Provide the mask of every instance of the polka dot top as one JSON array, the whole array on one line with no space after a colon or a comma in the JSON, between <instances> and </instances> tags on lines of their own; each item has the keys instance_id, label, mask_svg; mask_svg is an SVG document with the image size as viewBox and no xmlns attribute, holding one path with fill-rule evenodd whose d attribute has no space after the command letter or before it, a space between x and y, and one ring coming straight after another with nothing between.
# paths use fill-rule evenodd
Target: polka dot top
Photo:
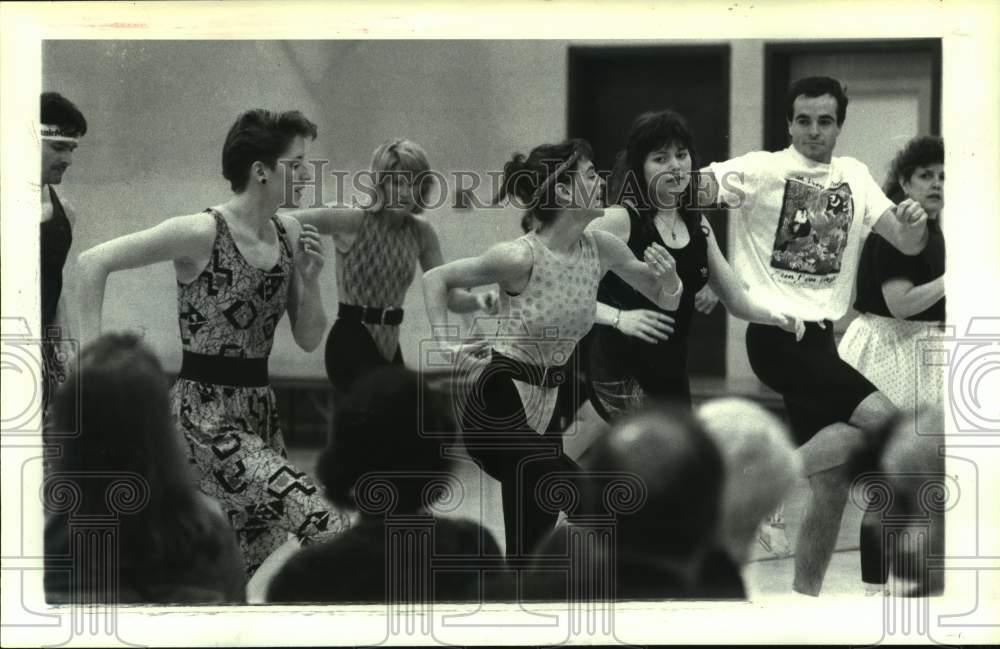
<instances>
[{"instance_id":1,"label":"polka dot top","mask_svg":"<svg viewBox=\"0 0 1000 649\"><path fill-rule=\"evenodd\" d=\"M531 275L528 284L520 294L512 295L500 291L500 321L494 348L506 355L532 364L551 367L566 364L576 345L591 328L595 319L597 290L602 274L599 252L592 232L584 232L574 253L565 257L556 256L533 232L519 238L531 248L533 260Z\"/></svg>"}]
</instances>

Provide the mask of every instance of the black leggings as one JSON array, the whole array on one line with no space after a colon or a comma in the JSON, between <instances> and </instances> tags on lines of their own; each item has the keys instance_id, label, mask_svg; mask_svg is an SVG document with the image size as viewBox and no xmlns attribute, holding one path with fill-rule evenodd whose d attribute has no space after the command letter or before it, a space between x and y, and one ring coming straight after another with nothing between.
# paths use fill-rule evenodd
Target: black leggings
<instances>
[{"instance_id":1,"label":"black leggings","mask_svg":"<svg viewBox=\"0 0 1000 649\"><path fill-rule=\"evenodd\" d=\"M553 490L549 496L535 492L546 476L559 473L570 482L578 500L582 497L576 480L581 468L563 451L563 432L552 424L544 435L529 429L522 402L508 369L491 362L478 377L462 413L463 440L470 456L480 464L485 472L500 482L502 491L503 513L507 559L530 557L537 547L554 528L559 516L552 501L559 499Z\"/></svg>"},{"instance_id":2,"label":"black leggings","mask_svg":"<svg viewBox=\"0 0 1000 649\"><path fill-rule=\"evenodd\" d=\"M361 322L338 318L334 323L328 336L325 349L325 364L328 378L339 393L345 393L365 373L373 369L388 365L403 365L401 351L398 345L392 361L386 360L379 351L371 335Z\"/></svg>"}]
</instances>

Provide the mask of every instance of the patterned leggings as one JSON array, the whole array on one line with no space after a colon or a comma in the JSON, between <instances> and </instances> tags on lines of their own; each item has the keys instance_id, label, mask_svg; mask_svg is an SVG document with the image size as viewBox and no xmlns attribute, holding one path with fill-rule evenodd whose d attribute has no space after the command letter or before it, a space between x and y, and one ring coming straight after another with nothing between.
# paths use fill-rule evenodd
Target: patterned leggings
<instances>
[{"instance_id":1,"label":"patterned leggings","mask_svg":"<svg viewBox=\"0 0 1000 649\"><path fill-rule=\"evenodd\" d=\"M321 496L312 479L287 462L277 415L275 396L270 387L234 387L177 379L171 390L173 413L188 446L190 462L194 465L199 489L222 504L237 535L248 577L253 574L263 561L292 534L304 545L340 533L350 525L348 517L330 506Z\"/></svg>"}]
</instances>

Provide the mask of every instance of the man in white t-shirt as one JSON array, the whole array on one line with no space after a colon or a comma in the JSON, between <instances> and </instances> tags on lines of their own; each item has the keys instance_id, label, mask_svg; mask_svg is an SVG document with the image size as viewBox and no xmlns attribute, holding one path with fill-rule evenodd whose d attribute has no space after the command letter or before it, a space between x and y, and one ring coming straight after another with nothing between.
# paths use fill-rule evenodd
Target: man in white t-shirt
<instances>
[{"instance_id":1,"label":"man in white t-shirt","mask_svg":"<svg viewBox=\"0 0 1000 649\"><path fill-rule=\"evenodd\" d=\"M754 152L702 169L698 202L704 205L720 203L735 209L734 265L738 273L762 301L807 323L804 339L796 343L795 335L767 325L749 324L746 342L751 366L762 381L783 396L812 491L796 546L794 590L811 595L818 595L835 543L852 479L847 463L869 434L885 425L897 413L891 402L863 376L838 357L831 324L847 313L862 243L869 230L878 233L907 255L919 254L927 241L926 214L917 202L908 200L896 206L886 198L864 164L853 158L831 156L846 115L847 98L838 80L813 76L793 83L789 91L785 109L792 145L780 152Z\"/></svg>"}]
</instances>

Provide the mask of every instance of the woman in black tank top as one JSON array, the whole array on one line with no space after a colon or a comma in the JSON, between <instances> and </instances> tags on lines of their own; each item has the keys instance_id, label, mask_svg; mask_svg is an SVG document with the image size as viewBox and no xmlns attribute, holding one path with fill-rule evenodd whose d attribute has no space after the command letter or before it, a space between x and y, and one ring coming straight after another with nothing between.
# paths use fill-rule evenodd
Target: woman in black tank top
<instances>
[{"instance_id":1,"label":"woman in black tank top","mask_svg":"<svg viewBox=\"0 0 1000 649\"><path fill-rule=\"evenodd\" d=\"M609 231L625 241L638 259L653 242L666 247L683 282L683 294L676 310L664 311L612 275L604 277L598 295L597 324L584 344L591 403L603 418L610 419L624 411L635 408L648 398L671 400L690 410L691 400L687 363L688 341L696 294L708 283L734 316L756 322L768 322L795 331L800 323L753 302L721 252L707 220L694 210L694 183L690 182L695 156L692 134L681 115L669 110L641 115L632 126L626 150L620 155L608 195L611 201L623 203L624 208L608 210L605 216L594 221L590 227Z\"/></svg>"}]
</instances>

